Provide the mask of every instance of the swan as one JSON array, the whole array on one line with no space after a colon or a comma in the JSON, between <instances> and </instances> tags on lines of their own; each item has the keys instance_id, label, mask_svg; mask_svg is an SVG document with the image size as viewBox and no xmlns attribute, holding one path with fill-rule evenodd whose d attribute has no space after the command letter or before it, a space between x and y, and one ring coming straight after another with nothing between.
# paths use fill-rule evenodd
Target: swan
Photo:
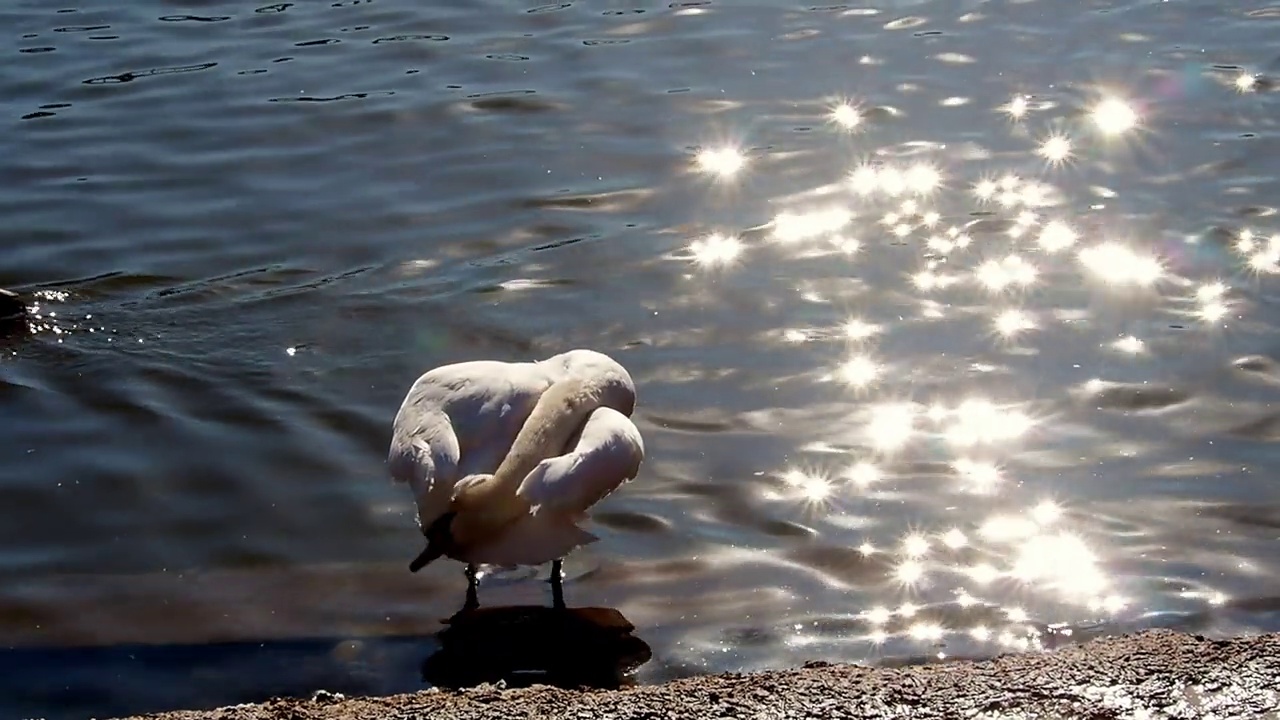
<instances>
[{"instance_id":1,"label":"swan","mask_svg":"<svg viewBox=\"0 0 1280 720\"><path fill-rule=\"evenodd\" d=\"M442 556L467 563L469 605L473 602L478 563L506 566L552 563L551 581L560 605L561 559L574 549L599 539L579 526L591 507L636 475L644 458L644 441L630 418L635 406L635 385L627 371L613 359L595 351L576 349L536 362L472 361L443 366L425 373L412 385L395 418L388 461L392 478L410 486L416 503L418 527L428 542L409 567L414 573Z\"/></svg>"}]
</instances>

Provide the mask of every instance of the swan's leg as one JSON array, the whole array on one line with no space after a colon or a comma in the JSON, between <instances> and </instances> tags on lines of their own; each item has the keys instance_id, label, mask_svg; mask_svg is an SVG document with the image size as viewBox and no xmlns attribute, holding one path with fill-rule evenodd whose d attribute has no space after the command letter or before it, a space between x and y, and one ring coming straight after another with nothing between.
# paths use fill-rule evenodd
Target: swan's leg
<instances>
[{"instance_id":1,"label":"swan's leg","mask_svg":"<svg viewBox=\"0 0 1280 720\"><path fill-rule=\"evenodd\" d=\"M474 584L469 584L466 593L466 600L463 607L463 611L473 611L479 609L477 586Z\"/></svg>"},{"instance_id":2,"label":"swan's leg","mask_svg":"<svg viewBox=\"0 0 1280 720\"><path fill-rule=\"evenodd\" d=\"M468 564L465 573L468 580L468 585L466 595L466 601L464 605L464 610L473 610L478 609L479 605L478 600L478 588L477 571L474 564Z\"/></svg>"},{"instance_id":3,"label":"swan's leg","mask_svg":"<svg viewBox=\"0 0 1280 720\"><path fill-rule=\"evenodd\" d=\"M549 581L552 585L553 603L554 608L560 610L565 609L565 604L563 596L562 577L562 561L559 559L553 561L551 575Z\"/></svg>"}]
</instances>

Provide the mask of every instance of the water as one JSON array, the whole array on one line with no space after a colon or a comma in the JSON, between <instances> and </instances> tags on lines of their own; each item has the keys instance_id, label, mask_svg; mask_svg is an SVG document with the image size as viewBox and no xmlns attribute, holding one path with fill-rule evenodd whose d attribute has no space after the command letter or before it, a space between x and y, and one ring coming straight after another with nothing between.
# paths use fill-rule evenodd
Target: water
<instances>
[{"instance_id":1,"label":"water","mask_svg":"<svg viewBox=\"0 0 1280 720\"><path fill-rule=\"evenodd\" d=\"M634 680L791 665L814 659L888 663L1027 650L1155 625L1226 635L1280 629L1277 460L1280 338L1275 318L1280 232L1275 77L1280 8L1210 2L887 2L819 7L788 3L437 3L358 0L331 3L137 2L107 7L13 3L1 13L8 59L0 76L0 283L32 299L32 335L5 340L0 368L0 630L9 714L77 716L235 702L326 689L371 693L415 689L441 623L462 604L462 569L448 562L411 576L405 566L419 548L406 489L390 483L384 464L391 420L408 385L430 366L476 358L527 360L582 346L613 354L636 378L649 458L639 478L599 508L596 543L567 562L569 604L618 608L653 652ZM480 597L489 606L546 603L546 585L519 575L489 578Z\"/></svg>"}]
</instances>

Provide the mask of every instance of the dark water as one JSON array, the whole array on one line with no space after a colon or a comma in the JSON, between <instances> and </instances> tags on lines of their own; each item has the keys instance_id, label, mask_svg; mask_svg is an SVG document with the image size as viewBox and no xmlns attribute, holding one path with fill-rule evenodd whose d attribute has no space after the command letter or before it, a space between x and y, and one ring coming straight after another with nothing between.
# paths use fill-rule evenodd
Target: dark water
<instances>
[{"instance_id":1,"label":"dark water","mask_svg":"<svg viewBox=\"0 0 1280 720\"><path fill-rule=\"evenodd\" d=\"M653 652L635 679L790 665L812 659L888 662L1033 650L1100 634L1163 625L1222 635L1280 629L1280 322L1275 321L1280 261L1279 7L1260 2L886 2L821 7L781 2L430 3L388 0L313 3L153 2L78 7L25 0L0 9L7 58L0 73L0 282L33 300L33 335L6 340L0 365L0 637L7 715L75 716L245 701L326 688L375 693L417 688L440 621L460 606L464 581L456 563L411 576L404 567L419 546L406 488L392 486L383 467L391 420L407 386L430 366L475 358L535 359L577 346L610 352L636 377L649 459L639 478L598 509L599 542L567 563L569 604L618 608ZM518 576L493 578L480 592L490 606L546 601L546 585Z\"/></svg>"}]
</instances>

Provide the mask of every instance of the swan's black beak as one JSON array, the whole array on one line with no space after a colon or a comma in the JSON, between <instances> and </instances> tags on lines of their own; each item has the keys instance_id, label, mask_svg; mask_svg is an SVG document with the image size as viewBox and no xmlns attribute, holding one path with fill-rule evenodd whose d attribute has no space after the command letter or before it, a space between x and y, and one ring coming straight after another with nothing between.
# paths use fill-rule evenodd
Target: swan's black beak
<instances>
[{"instance_id":1,"label":"swan's black beak","mask_svg":"<svg viewBox=\"0 0 1280 720\"><path fill-rule=\"evenodd\" d=\"M416 572L444 554L443 548L436 544L429 541L421 553L410 563L409 568L411 572Z\"/></svg>"},{"instance_id":2,"label":"swan's black beak","mask_svg":"<svg viewBox=\"0 0 1280 720\"><path fill-rule=\"evenodd\" d=\"M426 546L418 556L410 563L409 568L411 572L416 572L427 565L445 554L452 544L451 525L456 513L451 511L445 513L436 519L424 532L427 542Z\"/></svg>"}]
</instances>

